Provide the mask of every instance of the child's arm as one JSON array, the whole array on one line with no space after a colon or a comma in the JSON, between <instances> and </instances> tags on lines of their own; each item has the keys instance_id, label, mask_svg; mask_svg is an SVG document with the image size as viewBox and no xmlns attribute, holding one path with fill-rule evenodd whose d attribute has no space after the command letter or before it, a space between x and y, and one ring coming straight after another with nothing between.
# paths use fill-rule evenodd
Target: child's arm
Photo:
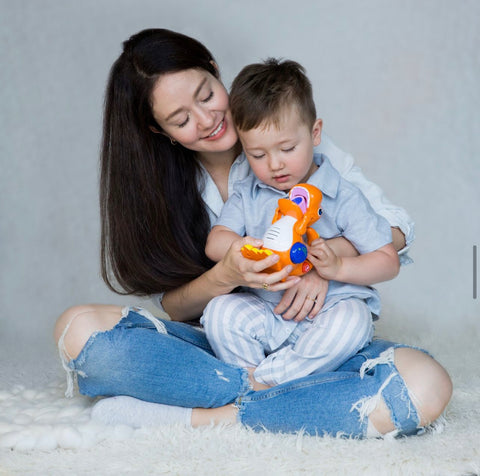
<instances>
[{"instance_id":1,"label":"child's arm","mask_svg":"<svg viewBox=\"0 0 480 476\"><path fill-rule=\"evenodd\" d=\"M223 258L234 241L241 239L242 237L225 226L218 225L213 227L208 236L205 251L206 255L214 262L218 262Z\"/></svg>"},{"instance_id":2,"label":"child's arm","mask_svg":"<svg viewBox=\"0 0 480 476\"><path fill-rule=\"evenodd\" d=\"M337 256L324 240L320 239L313 241L309 249L308 259L313 264L320 276L326 279L360 285L371 285L380 282L392 279L398 274L400 267L398 255L392 243L386 245L372 252L354 257L345 257Z\"/></svg>"},{"instance_id":3,"label":"child's arm","mask_svg":"<svg viewBox=\"0 0 480 476\"><path fill-rule=\"evenodd\" d=\"M351 257L355 257L360 254L350 241L345 238L341 236L326 240L326 242L331 249L333 250L336 255L340 256Z\"/></svg>"}]
</instances>

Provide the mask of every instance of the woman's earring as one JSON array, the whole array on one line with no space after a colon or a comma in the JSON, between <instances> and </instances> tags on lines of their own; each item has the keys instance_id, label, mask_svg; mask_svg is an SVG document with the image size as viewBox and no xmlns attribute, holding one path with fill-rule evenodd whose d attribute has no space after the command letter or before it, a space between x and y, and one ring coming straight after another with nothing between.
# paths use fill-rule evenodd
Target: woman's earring
<instances>
[{"instance_id":1,"label":"woman's earring","mask_svg":"<svg viewBox=\"0 0 480 476\"><path fill-rule=\"evenodd\" d=\"M177 142L173 139L170 137L170 140L171 144L175 146Z\"/></svg>"}]
</instances>

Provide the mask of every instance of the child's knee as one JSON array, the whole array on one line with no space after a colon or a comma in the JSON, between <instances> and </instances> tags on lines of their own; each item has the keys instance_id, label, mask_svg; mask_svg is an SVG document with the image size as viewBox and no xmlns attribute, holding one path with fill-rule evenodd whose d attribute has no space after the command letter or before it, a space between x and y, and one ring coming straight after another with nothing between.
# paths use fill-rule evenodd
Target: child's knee
<instances>
[{"instance_id":1,"label":"child's knee","mask_svg":"<svg viewBox=\"0 0 480 476\"><path fill-rule=\"evenodd\" d=\"M227 312L227 307L229 295L223 295L213 298L207 305L200 320L200 321L204 328L207 335L212 333L213 330L226 326L231 326L231 321L235 322L232 318L231 313Z\"/></svg>"},{"instance_id":2,"label":"child's knee","mask_svg":"<svg viewBox=\"0 0 480 476\"><path fill-rule=\"evenodd\" d=\"M348 340L357 351L369 344L372 341L374 333L374 327L371 312L367 305L363 303L358 306L353 308L354 312L342 314L345 321L344 331L344 337L348 336Z\"/></svg>"},{"instance_id":3,"label":"child's knee","mask_svg":"<svg viewBox=\"0 0 480 476\"><path fill-rule=\"evenodd\" d=\"M368 317L362 319L359 323L357 337L356 347L356 351L360 350L371 342L373 338L374 334L374 328L372 319L370 315L366 316Z\"/></svg>"}]
</instances>

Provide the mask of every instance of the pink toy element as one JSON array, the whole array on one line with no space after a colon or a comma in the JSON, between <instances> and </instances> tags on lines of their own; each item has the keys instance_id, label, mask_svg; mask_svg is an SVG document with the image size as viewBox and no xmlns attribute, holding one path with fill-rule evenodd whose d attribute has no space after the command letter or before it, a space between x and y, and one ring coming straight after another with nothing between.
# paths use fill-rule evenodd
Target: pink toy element
<instances>
[{"instance_id":1,"label":"pink toy element","mask_svg":"<svg viewBox=\"0 0 480 476\"><path fill-rule=\"evenodd\" d=\"M242 247L242 253L247 259L260 260L274 253L280 255L280 260L274 265L266 269L265 272L277 272L289 264L293 265L292 275L303 275L312 269L312 265L307 259L307 248L303 237L306 235L306 242L310 245L313 240L317 239L319 235L311 226L322 215L321 203L323 196L322 192L315 186L302 183L295 186L290 190L289 198L278 199L278 206L273 217L272 224L266 231L263 238L263 245L260 249L247 244Z\"/></svg>"}]
</instances>

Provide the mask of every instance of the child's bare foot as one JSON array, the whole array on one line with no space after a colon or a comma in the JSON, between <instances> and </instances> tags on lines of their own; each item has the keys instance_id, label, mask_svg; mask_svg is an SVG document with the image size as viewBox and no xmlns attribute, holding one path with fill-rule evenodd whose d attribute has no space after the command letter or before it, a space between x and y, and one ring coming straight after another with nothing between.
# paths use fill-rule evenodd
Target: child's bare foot
<instances>
[{"instance_id":1,"label":"child's bare foot","mask_svg":"<svg viewBox=\"0 0 480 476\"><path fill-rule=\"evenodd\" d=\"M249 375L249 379L252 386L253 390L257 391L266 389L271 388L271 386L261 383L257 382L255 379L253 373L254 375L255 368L247 368L248 373Z\"/></svg>"}]
</instances>

